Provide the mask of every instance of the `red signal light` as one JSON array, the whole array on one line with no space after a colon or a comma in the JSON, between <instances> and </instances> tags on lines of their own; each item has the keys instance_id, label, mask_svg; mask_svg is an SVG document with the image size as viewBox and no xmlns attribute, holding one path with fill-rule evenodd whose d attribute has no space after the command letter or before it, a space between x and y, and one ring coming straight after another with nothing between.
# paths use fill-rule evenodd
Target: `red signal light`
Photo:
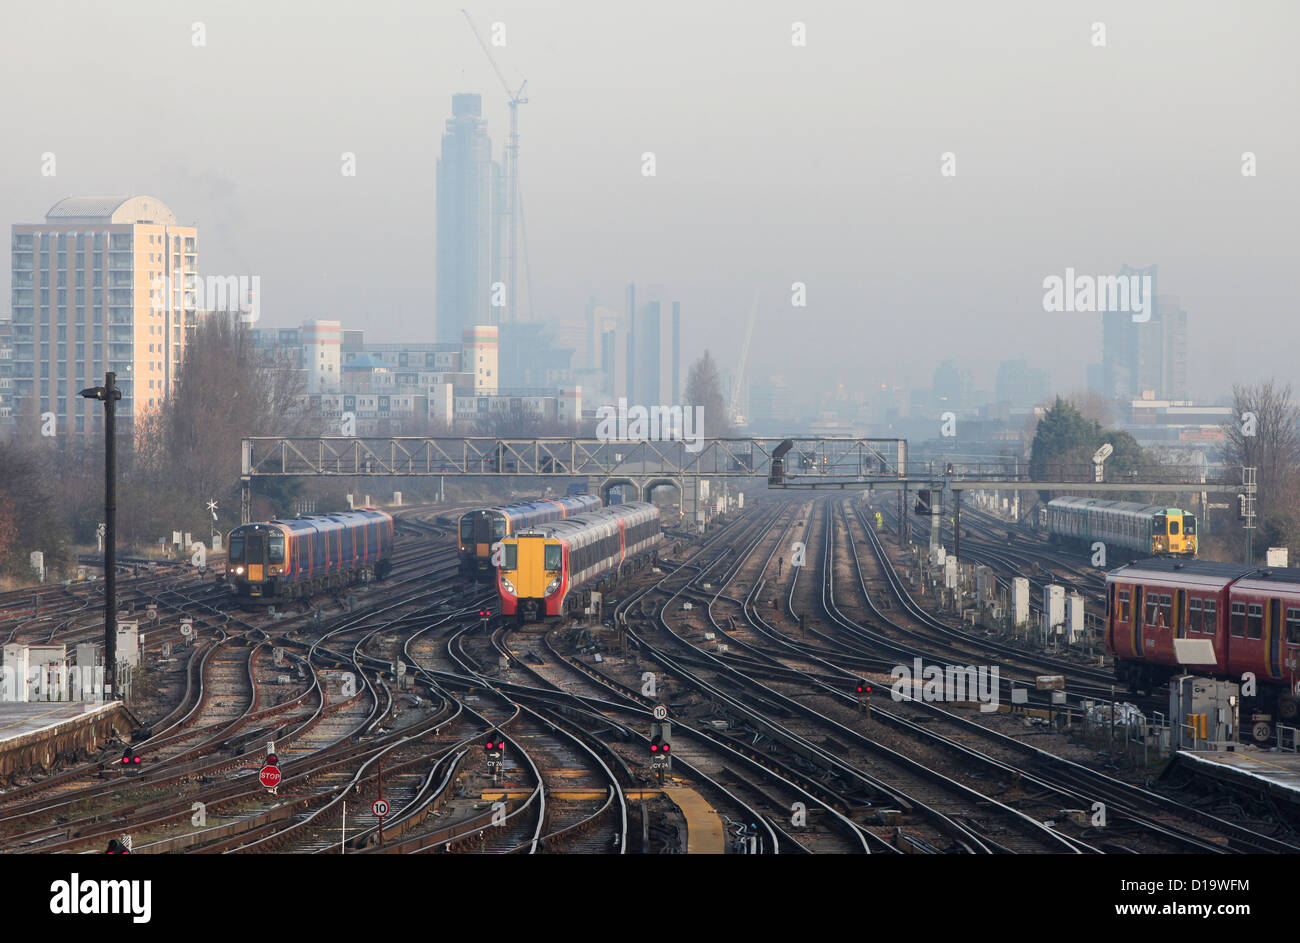
<instances>
[{"instance_id":1,"label":"red signal light","mask_svg":"<svg viewBox=\"0 0 1300 943\"><path fill-rule=\"evenodd\" d=\"M133 756L132 758L132 762L136 764L142 763L141 762L141 758L138 756Z\"/></svg>"},{"instance_id":2,"label":"red signal light","mask_svg":"<svg viewBox=\"0 0 1300 943\"><path fill-rule=\"evenodd\" d=\"M505 745L504 741L502 741L497 744L499 750L503 750L505 749Z\"/></svg>"},{"instance_id":3,"label":"red signal light","mask_svg":"<svg viewBox=\"0 0 1300 943\"><path fill-rule=\"evenodd\" d=\"M671 751L671 745L665 742L662 746L662 752L666 753Z\"/></svg>"},{"instance_id":4,"label":"red signal light","mask_svg":"<svg viewBox=\"0 0 1300 943\"><path fill-rule=\"evenodd\" d=\"M659 748L659 744L656 742L652 742L650 746L650 752L658 752Z\"/></svg>"}]
</instances>

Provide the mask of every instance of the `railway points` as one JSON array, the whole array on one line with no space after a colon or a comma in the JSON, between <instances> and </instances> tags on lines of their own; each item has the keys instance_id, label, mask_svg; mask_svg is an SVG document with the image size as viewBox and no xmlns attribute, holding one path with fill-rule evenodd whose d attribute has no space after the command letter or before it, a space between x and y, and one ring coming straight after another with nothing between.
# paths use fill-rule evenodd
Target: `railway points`
<instances>
[{"instance_id":1,"label":"railway points","mask_svg":"<svg viewBox=\"0 0 1300 943\"><path fill-rule=\"evenodd\" d=\"M897 571L909 557L876 536L889 519L841 496L777 495L719 519L705 534L679 534L653 558L627 554L645 538L623 518L645 514L635 502L616 514L590 516L602 539L624 542L613 564L569 556L586 542L556 543L555 560L619 576L596 587L605 605L570 599L521 623L499 615L501 590L465 574L461 509L405 510L396 517L390 580L284 602L274 610L223 603L222 587L181 569L125 579L124 597L157 610L142 657L146 694L116 737L146 759L129 779L100 780L93 752L64 758L48 774L25 777L0 798L0 848L83 851L129 824L137 853L657 853L1093 853L1110 850L1282 850L1291 844L1213 815L1197 815L1105 771L1062 725L1035 677L1064 676L1073 714L1082 696L1102 697L1108 676L1091 662L1035 654L930 612ZM895 700L891 667L919 664L998 664L997 710L985 714L978 696L928 703L917 684ZM79 596L41 603L53 626L31 632L34 606L12 619L15 633L41 640L88 628L94 614L76 615ZM1104 795L1127 835L1098 833L1084 814ZM70 828L58 821L77 796L109 804ZM573 586L562 568L510 578L522 582ZM533 526L561 533L587 526L577 518ZM658 758L672 723L672 771ZM1028 692L1027 704L1011 706L1014 684ZM384 802L382 846L374 809Z\"/></svg>"}]
</instances>

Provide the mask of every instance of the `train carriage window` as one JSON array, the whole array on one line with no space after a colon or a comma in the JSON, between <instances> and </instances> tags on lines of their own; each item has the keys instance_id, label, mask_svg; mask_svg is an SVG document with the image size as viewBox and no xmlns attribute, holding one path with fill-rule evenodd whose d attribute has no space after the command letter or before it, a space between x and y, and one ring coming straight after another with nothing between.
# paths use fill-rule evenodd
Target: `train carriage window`
<instances>
[{"instance_id":1,"label":"train carriage window","mask_svg":"<svg viewBox=\"0 0 1300 943\"><path fill-rule=\"evenodd\" d=\"M1245 638L1246 614L1246 603L1235 602L1231 604L1231 616L1230 633L1232 637L1241 638Z\"/></svg>"},{"instance_id":2,"label":"train carriage window","mask_svg":"<svg viewBox=\"0 0 1300 943\"><path fill-rule=\"evenodd\" d=\"M1188 604L1189 613L1188 618L1188 633L1200 633L1202 626L1202 600L1198 598L1190 598Z\"/></svg>"},{"instance_id":3,"label":"train carriage window","mask_svg":"<svg viewBox=\"0 0 1300 943\"><path fill-rule=\"evenodd\" d=\"M1161 594L1159 598L1159 604L1160 608L1158 624L1164 627L1169 627L1173 625L1172 618L1172 599L1170 594Z\"/></svg>"},{"instance_id":4,"label":"train carriage window","mask_svg":"<svg viewBox=\"0 0 1300 943\"><path fill-rule=\"evenodd\" d=\"M1212 636L1217 634L1217 601L1212 599L1207 599L1203 601L1203 615L1202 630L1203 634Z\"/></svg>"},{"instance_id":5,"label":"train carriage window","mask_svg":"<svg viewBox=\"0 0 1300 943\"><path fill-rule=\"evenodd\" d=\"M1256 640L1262 639L1263 619L1263 607L1259 604L1250 604L1249 606L1246 627L1246 638Z\"/></svg>"},{"instance_id":6,"label":"train carriage window","mask_svg":"<svg viewBox=\"0 0 1300 943\"><path fill-rule=\"evenodd\" d=\"M1147 595L1144 620L1145 624L1152 625L1156 625L1159 611L1159 595L1153 593Z\"/></svg>"},{"instance_id":7,"label":"train carriage window","mask_svg":"<svg viewBox=\"0 0 1300 943\"><path fill-rule=\"evenodd\" d=\"M1288 643L1295 644L1300 644L1300 609L1288 608L1286 611L1286 638Z\"/></svg>"},{"instance_id":8,"label":"train carriage window","mask_svg":"<svg viewBox=\"0 0 1300 943\"><path fill-rule=\"evenodd\" d=\"M269 543L268 563L273 564L282 564L285 560L285 537L281 534L271 536Z\"/></svg>"},{"instance_id":9,"label":"train carriage window","mask_svg":"<svg viewBox=\"0 0 1300 943\"><path fill-rule=\"evenodd\" d=\"M1129 622L1129 617L1130 591L1126 589L1118 591L1118 621L1123 622Z\"/></svg>"}]
</instances>

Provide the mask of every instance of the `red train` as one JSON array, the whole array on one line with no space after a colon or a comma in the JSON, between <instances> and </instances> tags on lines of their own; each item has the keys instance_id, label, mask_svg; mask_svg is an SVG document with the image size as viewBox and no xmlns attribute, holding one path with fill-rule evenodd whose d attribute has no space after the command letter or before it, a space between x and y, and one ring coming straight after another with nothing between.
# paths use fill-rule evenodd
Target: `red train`
<instances>
[{"instance_id":1,"label":"red train","mask_svg":"<svg viewBox=\"0 0 1300 943\"><path fill-rule=\"evenodd\" d=\"M1150 559L1116 569L1107 575L1106 649L1115 657L1117 679L1134 691L1150 691L1173 675L1185 673L1209 675L1242 683L1241 723L1260 743L1272 739L1274 722L1295 725L1300 712L1297 685L1300 681L1300 569L1268 568L1200 561ZM1254 695L1248 694L1250 677L1254 678Z\"/></svg>"}]
</instances>

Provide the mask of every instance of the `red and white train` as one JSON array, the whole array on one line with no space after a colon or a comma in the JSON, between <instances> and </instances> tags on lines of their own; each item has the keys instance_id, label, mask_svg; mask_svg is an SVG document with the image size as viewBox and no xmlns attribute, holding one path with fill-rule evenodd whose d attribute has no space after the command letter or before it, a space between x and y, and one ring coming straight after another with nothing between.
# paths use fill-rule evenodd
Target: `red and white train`
<instances>
[{"instance_id":1,"label":"red and white train","mask_svg":"<svg viewBox=\"0 0 1300 943\"><path fill-rule=\"evenodd\" d=\"M1117 679L1134 691L1150 691L1177 673L1202 674L1243 683L1241 721L1259 743L1271 740L1275 722L1295 725L1300 710L1300 569L1268 568L1203 561L1149 559L1113 570L1107 576L1106 648L1115 658ZM1254 694L1248 692L1253 678Z\"/></svg>"}]
</instances>

